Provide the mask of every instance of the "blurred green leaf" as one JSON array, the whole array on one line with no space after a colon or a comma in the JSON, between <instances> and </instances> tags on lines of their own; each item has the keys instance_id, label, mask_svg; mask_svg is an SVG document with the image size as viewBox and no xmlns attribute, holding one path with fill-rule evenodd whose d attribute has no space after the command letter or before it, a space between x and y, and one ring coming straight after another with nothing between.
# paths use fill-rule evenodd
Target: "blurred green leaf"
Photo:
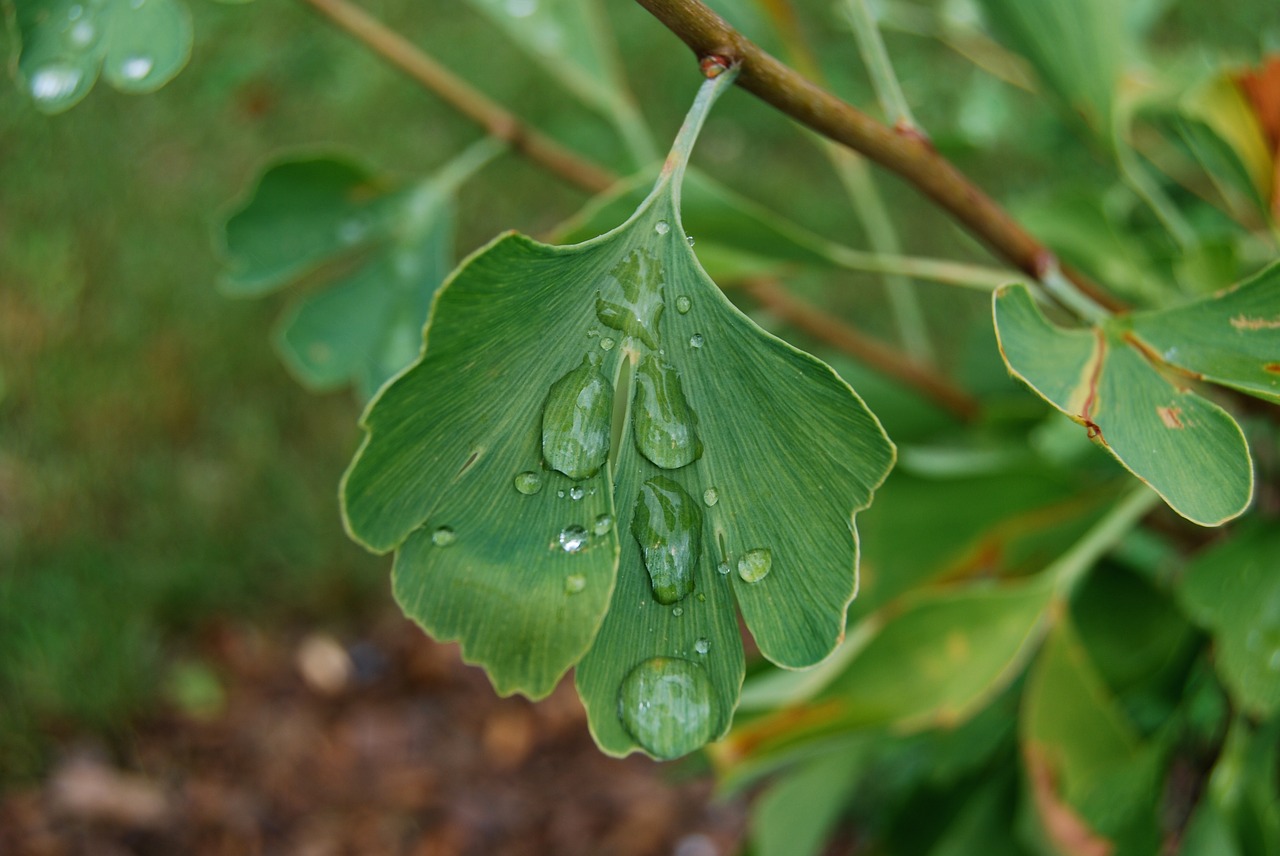
<instances>
[{"instance_id":1,"label":"blurred green leaf","mask_svg":"<svg viewBox=\"0 0 1280 856\"><path fill-rule=\"evenodd\" d=\"M61 113L78 103L92 88L100 72L114 88L127 93L154 92L174 77L189 60L193 40L190 12L181 0L22 0L16 3L18 35L22 47L17 66L24 88L40 111L51 114Z\"/></svg>"},{"instance_id":2,"label":"blurred green leaf","mask_svg":"<svg viewBox=\"0 0 1280 856\"><path fill-rule=\"evenodd\" d=\"M750 823L750 837L756 856L815 856L822 851L823 846L848 806L860 777L865 773L865 756L869 754L867 744L857 742L837 748L787 771L782 779L767 789L754 803Z\"/></svg>"},{"instance_id":3,"label":"blurred green leaf","mask_svg":"<svg viewBox=\"0 0 1280 856\"><path fill-rule=\"evenodd\" d=\"M1026 286L1014 285L998 289L993 298L995 323L1001 353L1011 371L1051 404L1088 429L1090 437L1154 490L1178 513L1203 526L1216 526L1244 512L1252 497L1253 483L1252 461L1243 434L1231 416L1215 404L1167 379L1127 337L1124 318L1090 329L1065 329L1051 324L1039 310Z\"/></svg>"},{"instance_id":4,"label":"blurred green leaf","mask_svg":"<svg viewBox=\"0 0 1280 856\"><path fill-rule=\"evenodd\" d=\"M1213 181L1243 195L1262 212L1267 211L1275 172L1275 160L1257 116L1245 96L1229 74L1221 74L1190 90L1180 98L1177 107L1178 126L1186 143L1202 164Z\"/></svg>"},{"instance_id":5,"label":"blurred green leaf","mask_svg":"<svg viewBox=\"0 0 1280 856\"><path fill-rule=\"evenodd\" d=\"M1280 531L1273 523L1257 522L1236 533L1235 537L1200 554L1187 570L1177 592L1187 613L1215 636L1215 667L1237 703L1246 711L1266 717L1280 711L1280 577L1277 573L1276 557L1280 555Z\"/></svg>"},{"instance_id":6,"label":"blurred green leaf","mask_svg":"<svg viewBox=\"0 0 1280 856\"><path fill-rule=\"evenodd\" d=\"M621 227L584 243L560 248L509 233L475 254L454 273L433 304L425 355L377 396L362 420L368 436L343 482L344 511L351 532L374 551L396 550L395 591L405 611L440 639L458 639L467 660L484 665L498 690L541 697L579 660L576 679L597 743L611 755L642 749L658 757L680 756L726 731L742 683L743 657L734 600L765 656L787 667L811 666L833 651L857 580L852 514L867 505L892 464L895 451L872 414L828 366L766 334L733 308L699 266L682 229L679 210L680 173L698 124L685 124L671 171L663 174L648 201ZM673 605L656 599L654 558L665 548L693 582L693 592ZM654 491L648 526L636 530L636 506ZM689 121L703 114L716 88L703 88Z\"/></svg>"}]
</instances>

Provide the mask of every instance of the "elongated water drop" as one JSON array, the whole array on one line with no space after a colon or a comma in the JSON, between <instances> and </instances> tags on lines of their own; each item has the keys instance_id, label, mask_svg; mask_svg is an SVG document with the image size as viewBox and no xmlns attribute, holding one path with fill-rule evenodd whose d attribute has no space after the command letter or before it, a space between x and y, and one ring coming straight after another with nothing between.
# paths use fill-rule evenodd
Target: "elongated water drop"
<instances>
[{"instance_id":1,"label":"elongated water drop","mask_svg":"<svg viewBox=\"0 0 1280 856\"><path fill-rule=\"evenodd\" d=\"M656 657L638 664L624 679L619 691L619 717L625 729L641 747L656 758L673 759L699 748L711 738L714 725L714 710L710 680L700 666L687 660L675 658Z\"/></svg>"},{"instance_id":2,"label":"elongated water drop","mask_svg":"<svg viewBox=\"0 0 1280 856\"><path fill-rule=\"evenodd\" d=\"M657 349L660 336L660 321L664 306L661 288L664 282L662 265L656 256L644 249L637 248L628 253L611 269L597 298L595 306L598 320L606 326L639 340L652 349Z\"/></svg>"},{"instance_id":3,"label":"elongated water drop","mask_svg":"<svg viewBox=\"0 0 1280 856\"><path fill-rule=\"evenodd\" d=\"M524 495L533 495L539 492L542 488L542 480L540 475L532 471L525 471L517 475L514 480L514 486L518 492Z\"/></svg>"},{"instance_id":4,"label":"elongated water drop","mask_svg":"<svg viewBox=\"0 0 1280 856\"><path fill-rule=\"evenodd\" d=\"M674 469L688 465L702 455L702 445L696 430L697 420L684 395L678 374L672 367L661 365L653 355L647 355L640 363L635 376L633 423L636 445L646 458L659 467Z\"/></svg>"},{"instance_id":5,"label":"elongated water drop","mask_svg":"<svg viewBox=\"0 0 1280 856\"><path fill-rule=\"evenodd\" d=\"M566 374L552 385L544 405L542 427L542 452L549 466L573 479L584 479L595 475L606 460L610 444L613 390L611 385L589 357L584 357L580 366Z\"/></svg>"},{"instance_id":6,"label":"elongated water drop","mask_svg":"<svg viewBox=\"0 0 1280 856\"><path fill-rule=\"evenodd\" d=\"M748 583L755 583L767 576L771 568L771 551L765 547L748 551L739 558L737 570L741 579Z\"/></svg>"},{"instance_id":7,"label":"elongated water drop","mask_svg":"<svg viewBox=\"0 0 1280 856\"><path fill-rule=\"evenodd\" d=\"M674 604L693 592L695 585L694 575L701 553L702 512L697 504L677 482L664 476L655 476L641 486L632 522L632 533L640 547L655 599L662 604Z\"/></svg>"}]
</instances>

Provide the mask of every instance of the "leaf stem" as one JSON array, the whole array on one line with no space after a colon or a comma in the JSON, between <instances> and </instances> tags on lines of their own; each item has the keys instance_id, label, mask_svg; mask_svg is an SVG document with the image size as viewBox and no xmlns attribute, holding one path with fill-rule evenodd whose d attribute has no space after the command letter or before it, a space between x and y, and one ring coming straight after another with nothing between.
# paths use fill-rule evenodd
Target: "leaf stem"
<instances>
[{"instance_id":1,"label":"leaf stem","mask_svg":"<svg viewBox=\"0 0 1280 856\"><path fill-rule=\"evenodd\" d=\"M513 149L565 180L589 192L596 193L605 190L618 180L613 173L563 146L530 126L450 71L410 42L347 0L302 0L379 56L437 95L462 114L483 127L489 134L509 143Z\"/></svg>"},{"instance_id":2,"label":"leaf stem","mask_svg":"<svg viewBox=\"0 0 1280 856\"><path fill-rule=\"evenodd\" d=\"M927 366L922 365L901 352L870 337L834 318L831 314L796 297L775 282L768 280L755 280L747 283L746 290L768 311L814 337L856 358L883 373L913 388L934 403L963 421L972 421L979 412L978 403L973 397Z\"/></svg>"},{"instance_id":3,"label":"leaf stem","mask_svg":"<svg viewBox=\"0 0 1280 856\"><path fill-rule=\"evenodd\" d=\"M822 134L861 153L907 180L997 253L1019 269L1038 280L1053 261L1053 254L919 135L893 130L825 91L756 46L698 0L636 0L678 36L701 58L717 54L742 66L738 84L782 112ZM1075 287L1106 308L1119 311L1126 306L1079 272L1064 268L1062 272Z\"/></svg>"},{"instance_id":4,"label":"leaf stem","mask_svg":"<svg viewBox=\"0 0 1280 856\"><path fill-rule=\"evenodd\" d=\"M658 186L667 181L673 182L675 206L679 210L679 195L692 150L712 107L721 94L729 88L738 76L739 68L734 64L724 68L712 62L713 70L702 83L666 158L657 182Z\"/></svg>"},{"instance_id":5,"label":"leaf stem","mask_svg":"<svg viewBox=\"0 0 1280 856\"><path fill-rule=\"evenodd\" d=\"M867 0L845 0L844 8L851 22L854 35L883 111L897 129L920 131L892 66L876 21L869 8Z\"/></svg>"},{"instance_id":6,"label":"leaf stem","mask_svg":"<svg viewBox=\"0 0 1280 856\"><path fill-rule=\"evenodd\" d=\"M1132 489L1117 503L1065 553L1049 566L1044 573L1053 581L1059 597L1063 600L1068 599L1093 565L1140 521L1151 509L1161 502L1159 495L1143 483Z\"/></svg>"}]
</instances>

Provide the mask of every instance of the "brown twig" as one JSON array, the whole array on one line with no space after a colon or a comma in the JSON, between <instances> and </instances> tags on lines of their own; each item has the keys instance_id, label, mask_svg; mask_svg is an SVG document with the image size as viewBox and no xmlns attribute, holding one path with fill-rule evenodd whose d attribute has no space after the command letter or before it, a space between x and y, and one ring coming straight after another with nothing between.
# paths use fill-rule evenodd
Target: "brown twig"
<instances>
[{"instance_id":1,"label":"brown twig","mask_svg":"<svg viewBox=\"0 0 1280 856\"><path fill-rule=\"evenodd\" d=\"M347 0L303 0L385 60L401 70L482 127L491 135L507 142L517 151L573 184L592 193L602 192L614 184L619 178L606 169L571 151L533 128L444 67L413 44Z\"/></svg>"},{"instance_id":2,"label":"brown twig","mask_svg":"<svg viewBox=\"0 0 1280 856\"><path fill-rule=\"evenodd\" d=\"M755 45L698 0L636 0L701 57L716 55L742 66L736 84L819 133L849 147L903 177L1014 266L1038 279L1055 265L1053 254L933 148L923 136L889 128L824 90ZM1063 268L1062 273L1092 300L1112 310L1123 310L1125 305L1079 272Z\"/></svg>"},{"instance_id":3,"label":"brown twig","mask_svg":"<svg viewBox=\"0 0 1280 856\"><path fill-rule=\"evenodd\" d=\"M886 375L912 387L938 405L962 420L969 421L976 417L980 407L975 399L940 375L893 348L877 341L836 319L831 314L796 297L772 280L751 280L745 284L746 291L772 314L814 337L860 360Z\"/></svg>"}]
</instances>

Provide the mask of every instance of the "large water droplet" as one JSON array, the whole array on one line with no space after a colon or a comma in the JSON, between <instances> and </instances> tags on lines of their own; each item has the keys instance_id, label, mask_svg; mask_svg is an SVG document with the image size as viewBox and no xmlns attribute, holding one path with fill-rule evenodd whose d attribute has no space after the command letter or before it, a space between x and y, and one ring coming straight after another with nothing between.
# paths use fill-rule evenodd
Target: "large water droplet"
<instances>
[{"instance_id":1,"label":"large water droplet","mask_svg":"<svg viewBox=\"0 0 1280 856\"><path fill-rule=\"evenodd\" d=\"M636 445L646 458L659 467L674 469L687 465L702 455L702 445L696 430L697 420L683 393L678 373L671 367L662 365L651 355L646 355L636 371L633 416L633 423Z\"/></svg>"},{"instance_id":2,"label":"large water droplet","mask_svg":"<svg viewBox=\"0 0 1280 856\"><path fill-rule=\"evenodd\" d=\"M716 505L718 501L718 493L717 489L713 487L708 487L703 494L703 502L709 507Z\"/></svg>"},{"instance_id":3,"label":"large water droplet","mask_svg":"<svg viewBox=\"0 0 1280 856\"><path fill-rule=\"evenodd\" d=\"M670 230L670 226L668 222L664 220L659 220L655 225L655 233L661 236L667 234Z\"/></svg>"},{"instance_id":4,"label":"large water droplet","mask_svg":"<svg viewBox=\"0 0 1280 856\"><path fill-rule=\"evenodd\" d=\"M704 342L704 338L701 333L695 333L689 340L690 348L697 349L701 348Z\"/></svg>"},{"instance_id":5,"label":"large water droplet","mask_svg":"<svg viewBox=\"0 0 1280 856\"><path fill-rule=\"evenodd\" d=\"M540 475L532 471L526 471L518 474L514 480L514 486L519 493L526 495L533 495L539 492L542 488L542 479Z\"/></svg>"},{"instance_id":6,"label":"large water droplet","mask_svg":"<svg viewBox=\"0 0 1280 856\"><path fill-rule=\"evenodd\" d=\"M689 297L683 295L676 298L676 309L679 314L687 314L691 308L691 301Z\"/></svg>"},{"instance_id":7,"label":"large water droplet","mask_svg":"<svg viewBox=\"0 0 1280 856\"><path fill-rule=\"evenodd\" d=\"M608 514L601 514L596 519L593 525L593 531L596 536L604 536L611 530L613 523L612 517Z\"/></svg>"},{"instance_id":8,"label":"large water droplet","mask_svg":"<svg viewBox=\"0 0 1280 856\"><path fill-rule=\"evenodd\" d=\"M624 679L619 691L619 717L625 729L645 751L660 759L673 759L699 748L711 738L714 722L711 684L704 670L696 664L683 659L656 657L639 664Z\"/></svg>"},{"instance_id":9,"label":"large water droplet","mask_svg":"<svg viewBox=\"0 0 1280 856\"><path fill-rule=\"evenodd\" d=\"M700 557L702 514L696 503L677 482L664 476L656 476L641 485L632 522L632 533L640 547L645 566L649 574L655 599L664 604L676 603L693 591L695 586L694 574Z\"/></svg>"},{"instance_id":10,"label":"large water droplet","mask_svg":"<svg viewBox=\"0 0 1280 856\"><path fill-rule=\"evenodd\" d=\"M586 586L586 579L584 575L578 574L566 575L564 589L566 594L572 595L582 592Z\"/></svg>"},{"instance_id":11,"label":"large water droplet","mask_svg":"<svg viewBox=\"0 0 1280 856\"><path fill-rule=\"evenodd\" d=\"M587 533L581 526L572 525L566 527L559 533L558 540L560 547L566 552L571 553L575 553L581 550L586 543L588 538Z\"/></svg>"},{"instance_id":12,"label":"large water droplet","mask_svg":"<svg viewBox=\"0 0 1280 856\"><path fill-rule=\"evenodd\" d=\"M432 534L431 539L433 544L440 547L448 546L454 543L456 539L456 535L453 529L447 526L443 526L436 529Z\"/></svg>"},{"instance_id":13,"label":"large water droplet","mask_svg":"<svg viewBox=\"0 0 1280 856\"><path fill-rule=\"evenodd\" d=\"M149 57L136 55L125 58L121 64L120 69L121 76L126 80L133 81L141 81L150 74L154 66L154 61Z\"/></svg>"},{"instance_id":14,"label":"large water droplet","mask_svg":"<svg viewBox=\"0 0 1280 856\"><path fill-rule=\"evenodd\" d=\"M595 475L606 460L610 444L613 390L611 384L589 359L585 358L580 366L566 374L552 385L544 406L542 426L542 452L549 466L573 479L584 479Z\"/></svg>"},{"instance_id":15,"label":"large water droplet","mask_svg":"<svg viewBox=\"0 0 1280 856\"><path fill-rule=\"evenodd\" d=\"M708 638L703 637L695 641L694 650L699 654L704 654L708 653L710 646L710 642Z\"/></svg>"},{"instance_id":16,"label":"large water droplet","mask_svg":"<svg viewBox=\"0 0 1280 856\"><path fill-rule=\"evenodd\" d=\"M638 248L631 251L610 270L601 292L597 295L595 307L598 319L604 325L640 340L649 347L657 350L660 333L660 320L664 307L661 288L664 282L662 266L658 258L645 249Z\"/></svg>"},{"instance_id":17,"label":"large water droplet","mask_svg":"<svg viewBox=\"0 0 1280 856\"><path fill-rule=\"evenodd\" d=\"M29 83L32 97L39 101L49 104L65 100L74 94L83 77L82 71L78 68L69 65L54 64L43 67L33 74Z\"/></svg>"},{"instance_id":18,"label":"large water droplet","mask_svg":"<svg viewBox=\"0 0 1280 856\"><path fill-rule=\"evenodd\" d=\"M771 551L765 547L748 551L739 558L737 565L738 573L741 579L748 583L755 583L767 576L771 568Z\"/></svg>"}]
</instances>

